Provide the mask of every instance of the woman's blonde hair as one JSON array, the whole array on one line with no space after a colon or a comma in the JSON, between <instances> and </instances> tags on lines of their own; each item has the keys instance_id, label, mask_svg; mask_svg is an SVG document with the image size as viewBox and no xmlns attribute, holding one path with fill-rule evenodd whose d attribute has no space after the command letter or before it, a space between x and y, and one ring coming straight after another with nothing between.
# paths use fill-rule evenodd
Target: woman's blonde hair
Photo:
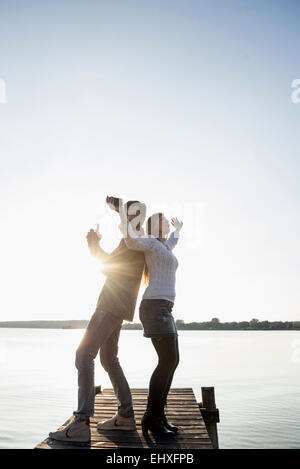
<instances>
[{"instance_id":1,"label":"woman's blonde hair","mask_svg":"<svg viewBox=\"0 0 300 469\"><path fill-rule=\"evenodd\" d=\"M155 222L156 224L158 218L159 222L161 222L163 214L161 213L155 213L148 218L146 224L146 231L147 235L153 235L153 231L152 231L154 223ZM146 262L145 263L143 274L143 283L148 286L149 280L149 273L148 268ZM155 236L158 240L159 233L155 233Z\"/></svg>"}]
</instances>

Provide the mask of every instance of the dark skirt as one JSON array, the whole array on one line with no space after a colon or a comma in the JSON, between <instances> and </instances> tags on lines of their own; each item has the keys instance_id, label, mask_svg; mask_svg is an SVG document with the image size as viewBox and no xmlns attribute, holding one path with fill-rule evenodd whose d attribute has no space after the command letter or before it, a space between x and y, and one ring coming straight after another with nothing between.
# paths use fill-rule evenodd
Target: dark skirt
<instances>
[{"instance_id":1,"label":"dark skirt","mask_svg":"<svg viewBox=\"0 0 300 469\"><path fill-rule=\"evenodd\" d=\"M161 299L143 299L140 305L139 311L139 315L144 331L144 336L148 338L168 337L173 336L178 336L175 322L172 313L173 303L169 301Z\"/></svg>"}]
</instances>

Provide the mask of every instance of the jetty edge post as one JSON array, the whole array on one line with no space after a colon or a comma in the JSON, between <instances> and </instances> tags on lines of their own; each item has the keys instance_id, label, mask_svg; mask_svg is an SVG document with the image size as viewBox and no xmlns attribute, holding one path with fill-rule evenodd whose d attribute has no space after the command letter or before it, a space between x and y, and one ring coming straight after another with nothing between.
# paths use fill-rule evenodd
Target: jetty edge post
<instances>
[{"instance_id":1,"label":"jetty edge post","mask_svg":"<svg viewBox=\"0 0 300 469\"><path fill-rule=\"evenodd\" d=\"M207 430L212 442L214 450L219 448L217 424L220 421L219 416L219 410L216 408L214 387L201 387L202 401L199 405L199 408L206 426Z\"/></svg>"}]
</instances>

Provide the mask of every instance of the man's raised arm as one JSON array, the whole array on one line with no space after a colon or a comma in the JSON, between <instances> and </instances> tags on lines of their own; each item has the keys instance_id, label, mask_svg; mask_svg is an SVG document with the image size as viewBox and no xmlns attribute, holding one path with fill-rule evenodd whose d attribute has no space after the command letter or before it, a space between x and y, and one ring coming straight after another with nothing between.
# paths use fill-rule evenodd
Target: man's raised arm
<instances>
[{"instance_id":1,"label":"man's raised arm","mask_svg":"<svg viewBox=\"0 0 300 469\"><path fill-rule=\"evenodd\" d=\"M97 225L97 231L91 229L88 233L86 237L87 238L88 246L92 255L97 258L101 261L107 261L110 256L109 254L102 249L99 243L102 238L102 236L98 231L98 226L100 225Z\"/></svg>"}]
</instances>

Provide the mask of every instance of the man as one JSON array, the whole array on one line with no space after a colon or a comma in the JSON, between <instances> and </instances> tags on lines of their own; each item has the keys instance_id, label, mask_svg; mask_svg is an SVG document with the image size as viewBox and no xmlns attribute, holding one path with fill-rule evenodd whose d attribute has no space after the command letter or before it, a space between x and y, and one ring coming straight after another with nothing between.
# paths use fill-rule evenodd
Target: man
<instances>
[{"instance_id":1,"label":"man","mask_svg":"<svg viewBox=\"0 0 300 469\"><path fill-rule=\"evenodd\" d=\"M98 423L97 429L114 430L136 430L131 392L118 359L118 341L123 319L132 322L145 261L143 253L128 249L123 239L111 254L106 253L100 246L101 234L91 229L87 235L88 245L92 255L100 259L103 265L102 271L107 277L97 303L95 312L90 320L83 338L76 352L76 367L78 371L78 407L71 422L63 429L50 433L48 437L61 441L86 442L90 440L89 417L94 415L94 360L99 350L101 363L104 368L108 373L118 401L118 411L114 417L106 421ZM129 201L125 206L125 211L127 218L137 235L143 234L142 225L145 219L146 213L145 205L137 201ZM112 197L107 197L106 201L113 210L119 212L120 199Z\"/></svg>"}]
</instances>

